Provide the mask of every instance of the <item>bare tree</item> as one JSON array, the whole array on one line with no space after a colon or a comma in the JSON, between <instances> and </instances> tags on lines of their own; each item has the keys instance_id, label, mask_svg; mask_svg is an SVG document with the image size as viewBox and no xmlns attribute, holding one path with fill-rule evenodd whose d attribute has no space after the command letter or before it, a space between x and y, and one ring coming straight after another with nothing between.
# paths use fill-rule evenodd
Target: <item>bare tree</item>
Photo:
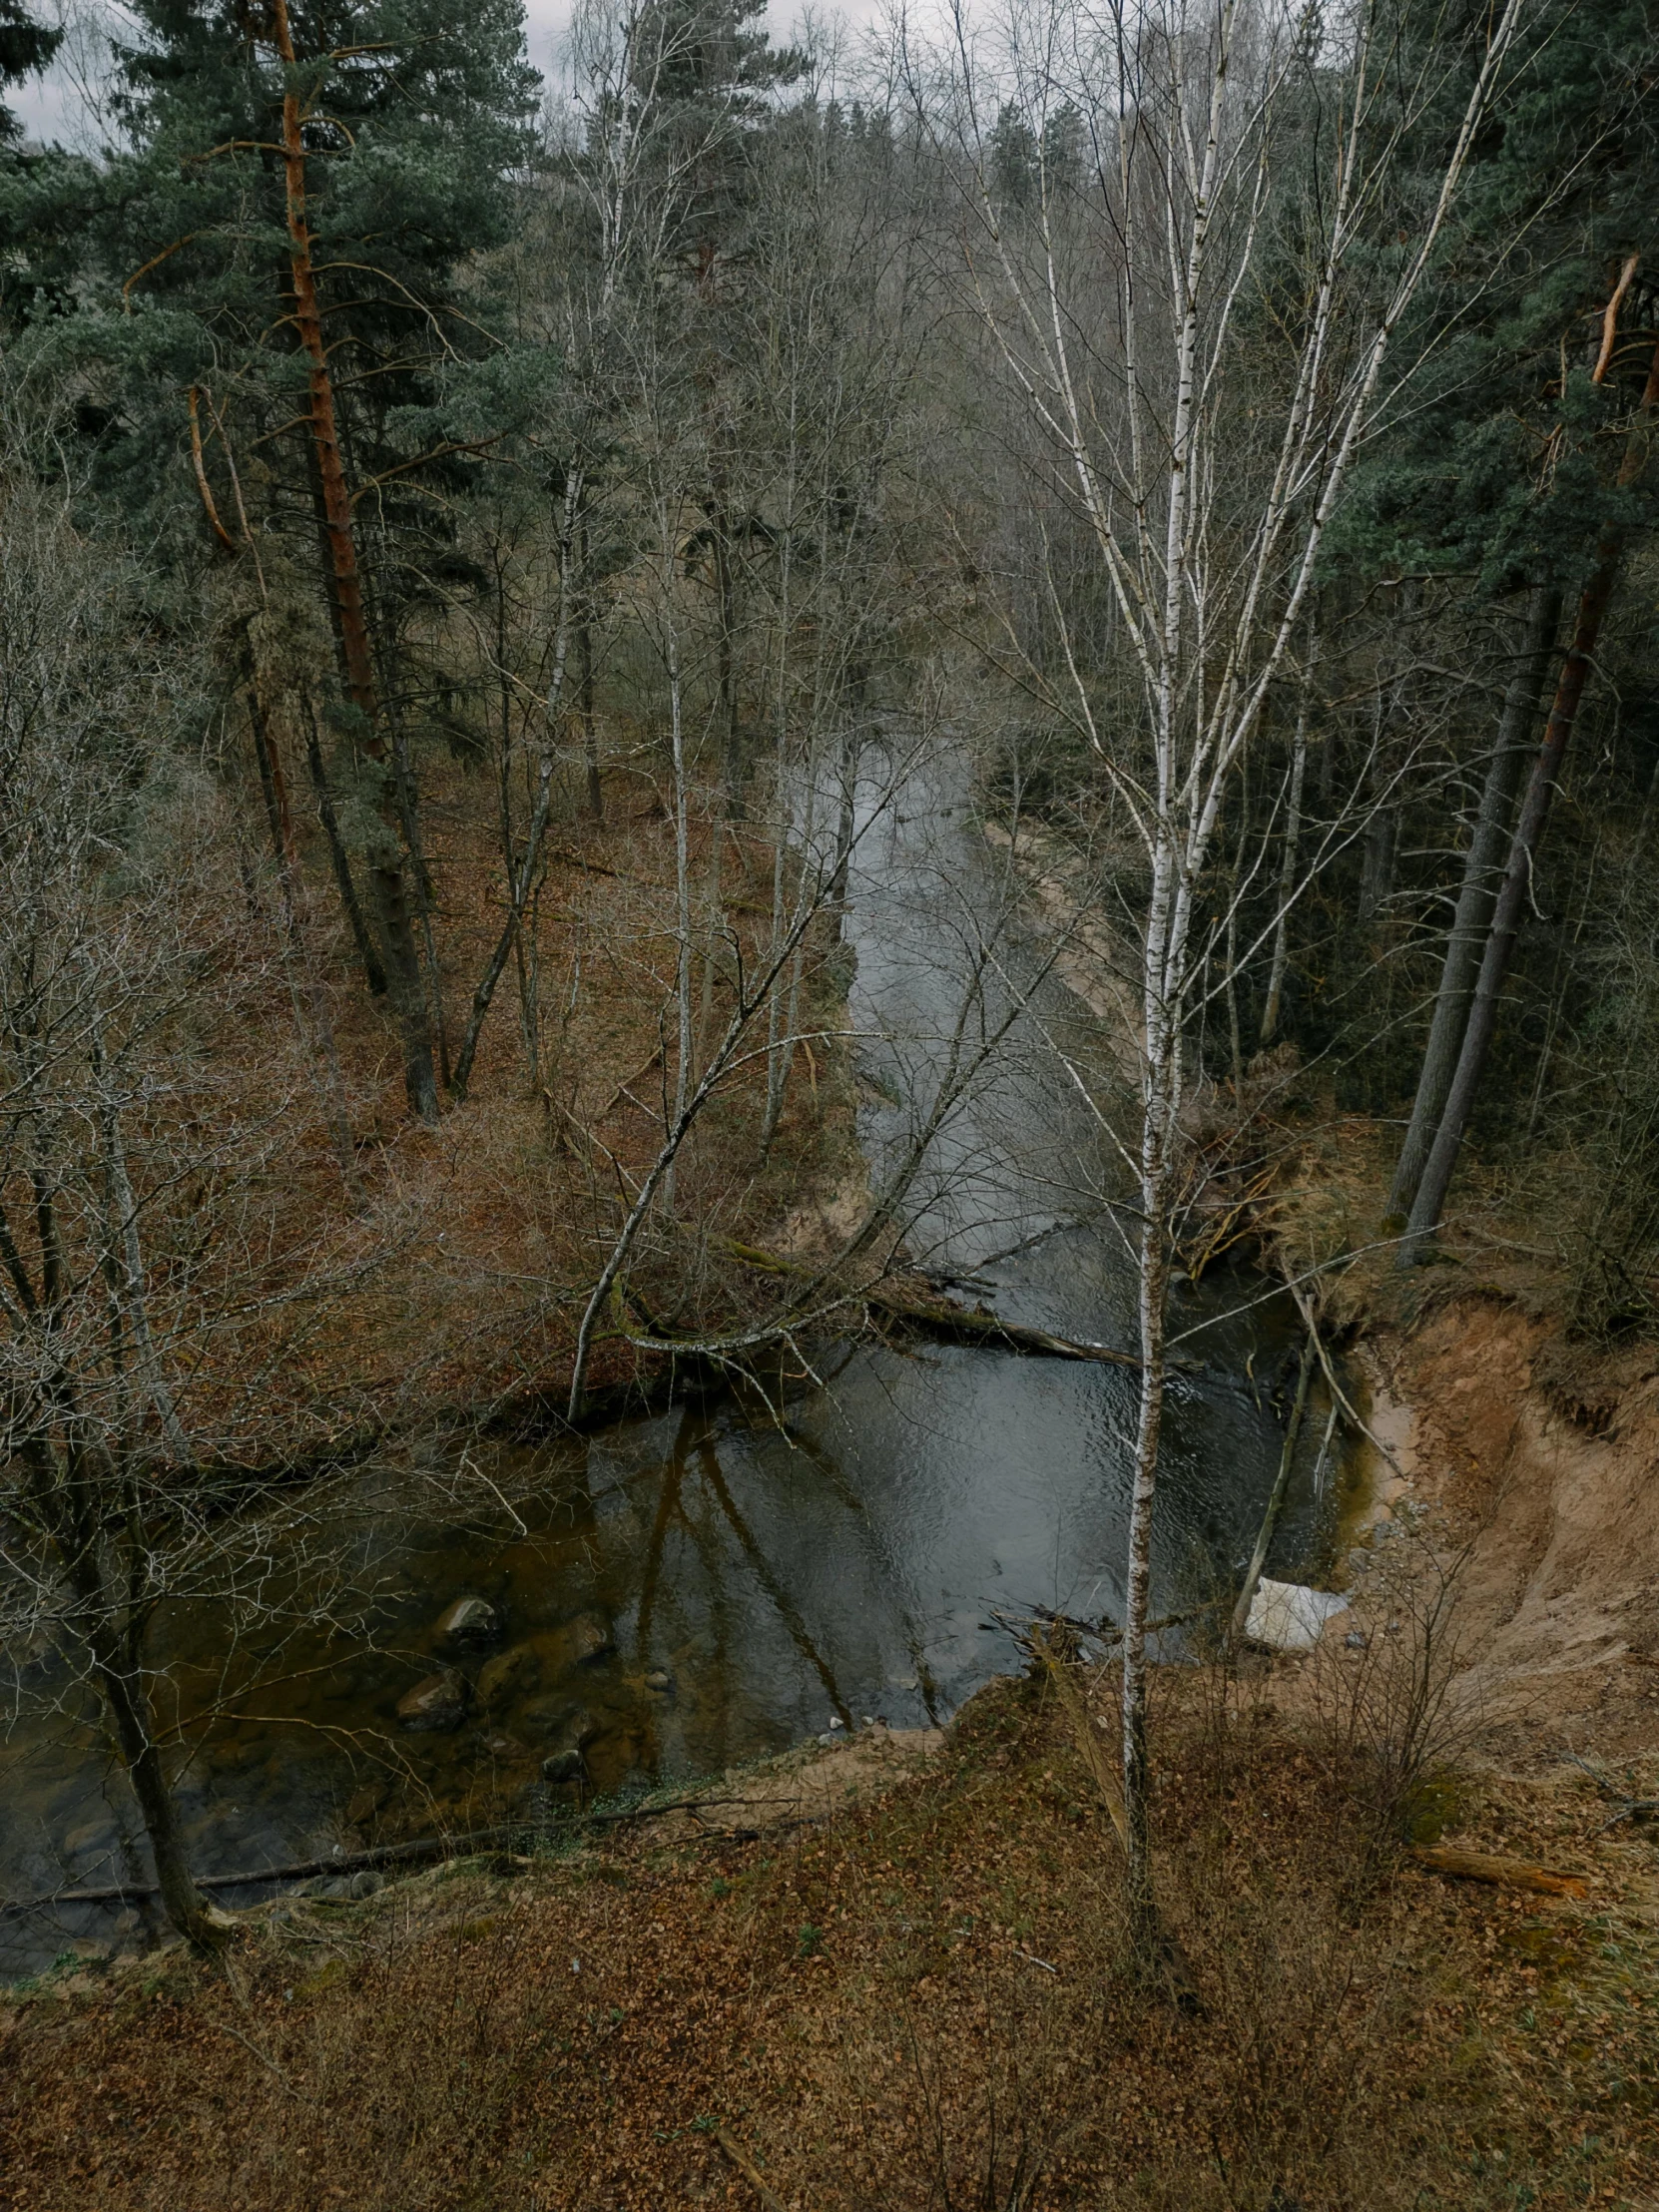
<instances>
[{"instance_id":1,"label":"bare tree","mask_svg":"<svg viewBox=\"0 0 1659 2212\"><path fill-rule=\"evenodd\" d=\"M1382 194L1412 121L1466 62L1461 42L1429 42L1403 89L1390 11L1362 3L1327 34L1276 0L1110 0L1096 9L1036 0L981 24L957 6L947 50L904 57L917 112L963 185L964 245L972 295L1017 405L1038 434L1051 488L1074 516L1108 593L1138 699L1127 730L1103 717L1099 676L1050 582L1067 705L1140 851L1138 1008L1131 1046L1139 1074L1140 1124L1122 1140L1136 1179L1140 1374L1123 1644L1123 1746L1130 1905L1144 1946L1156 1945L1148 1813L1146 1638L1153 1506L1166 1390L1166 1318L1192 1019L1215 982L1201 906L1230 798L1307 615L1319 558L1358 451L1385 399L1389 351L1427 271L1525 5L1512 0L1477 31L1466 100L1444 169L1416 214L1397 273L1380 287L1370 252ZM1246 315L1268 252L1276 166L1293 155L1308 166L1308 243L1274 368L1242 399ZM1019 206L998 173L994 120L1005 104L1027 123L1031 190Z\"/></svg>"},{"instance_id":2,"label":"bare tree","mask_svg":"<svg viewBox=\"0 0 1659 2212\"><path fill-rule=\"evenodd\" d=\"M0 593L0 1616L14 1649L55 1641L75 1683L92 1683L143 1819L167 1916L195 1945L212 1948L217 1932L193 1878L177 1812L153 1621L167 1603L221 1604L247 1617L271 1617L270 1527L246 1464L276 1444L272 1422L321 1316L374 1259L380 1234L358 1217L336 1237L296 1235L281 1198L311 1132L304 1106L313 1038L265 1034L256 1097L237 1054L295 955L282 912L251 906L228 792L186 734L198 640L148 636L124 563L76 534L70 490L16 466L0 489L7 557ZM324 1577L301 1603L328 1602Z\"/></svg>"}]
</instances>

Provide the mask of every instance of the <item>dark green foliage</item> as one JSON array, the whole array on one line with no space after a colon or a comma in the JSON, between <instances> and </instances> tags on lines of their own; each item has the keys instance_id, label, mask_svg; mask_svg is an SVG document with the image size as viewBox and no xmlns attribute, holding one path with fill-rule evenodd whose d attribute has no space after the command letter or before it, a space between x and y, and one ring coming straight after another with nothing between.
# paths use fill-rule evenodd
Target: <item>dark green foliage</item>
<instances>
[{"instance_id":1,"label":"dark green foliage","mask_svg":"<svg viewBox=\"0 0 1659 2212\"><path fill-rule=\"evenodd\" d=\"M18 83L30 75L47 67L61 42L63 32L40 25L24 9L20 0L0 0L0 90ZM11 111L0 104L0 147L22 135L18 119Z\"/></svg>"},{"instance_id":2,"label":"dark green foliage","mask_svg":"<svg viewBox=\"0 0 1659 2212\"><path fill-rule=\"evenodd\" d=\"M187 393L194 385L217 495L232 509L231 459L264 528L308 527L303 365L288 316L287 240L279 144L282 77L264 10L201 0L145 0L131 12L139 33L121 52L116 110L128 135L102 170L72 180L77 206L31 226L38 293L60 309L50 340L56 361L85 379L81 426L95 442L97 481L131 514L205 545L208 524L191 482ZM307 214L355 486L385 483L373 514L384 533L429 524L432 485L454 489L536 378L532 363L481 366L502 348L461 277L469 259L510 236L512 170L523 161L535 79L523 61L518 0L484 0L462 12L435 0L370 0L370 4L292 9L307 160ZM72 292L62 264L77 263Z\"/></svg>"},{"instance_id":3,"label":"dark green foliage","mask_svg":"<svg viewBox=\"0 0 1659 2212\"><path fill-rule=\"evenodd\" d=\"M1499 595L1553 575L1576 585L1608 512L1632 498L1610 492L1628 408L1646 373L1646 347L1659 324L1650 266L1624 301L1620 345L1599 388L1590 380L1600 351L1603 313L1626 256L1652 252L1659 193L1659 123L1652 91L1659 44L1646 0L1585 7L1572 0L1551 0L1532 15L1524 58L1499 113L1480 137L1437 282L1424 293L1413 338L1432 350L1428 377L1361 480L1340 542L1345 555L1375 572L1456 573ZM1415 133L1430 171L1440 155L1428 119Z\"/></svg>"}]
</instances>

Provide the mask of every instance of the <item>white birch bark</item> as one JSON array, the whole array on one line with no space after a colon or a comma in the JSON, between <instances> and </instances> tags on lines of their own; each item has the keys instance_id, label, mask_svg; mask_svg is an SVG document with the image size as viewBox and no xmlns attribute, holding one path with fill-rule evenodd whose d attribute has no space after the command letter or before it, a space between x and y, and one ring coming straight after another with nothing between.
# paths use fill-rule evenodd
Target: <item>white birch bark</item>
<instances>
[{"instance_id":1,"label":"white birch bark","mask_svg":"<svg viewBox=\"0 0 1659 2212\"><path fill-rule=\"evenodd\" d=\"M1140 1129L1130 1151L1139 1185L1138 1300L1142 1366L1127 1543L1122 1700L1129 1904L1143 1942L1155 1930L1146 1793L1146 1638L1159 1439L1164 1411L1172 1186L1183 1104L1185 1035L1213 947L1195 943L1195 907L1234 778L1306 615L1318 559L1362 442L1375 419L1389 348L1425 275L1528 0L1504 0L1487 23L1465 107L1432 206L1388 290L1372 300L1368 224L1429 79L1398 91L1396 47L1371 0L1353 18L1304 317L1256 505L1220 509L1235 312L1258 263L1277 118L1295 84L1302 14L1261 0L1110 0L1088 13L1073 0L1005 0L999 67L981 71L976 27L956 0L941 92L909 66L917 114L958 119L941 153L967 185L969 289L1013 392L1085 527L1138 675L1144 709L1140 751L1102 724L1090 669L1054 592L1070 700L1030 673L1084 734L1145 850L1146 884L1140 942ZM983 117L1010 97L1035 121L1068 108L1079 116L1093 156L1087 222L1115 293L1115 327L1103 331L1098 292L1073 274L1077 230L1062 221L1059 185L1043 167L1035 215L1021 223L997 202ZM1454 43L1429 41L1427 71L1461 65ZM1295 840L1278 902L1283 916L1298 891Z\"/></svg>"}]
</instances>

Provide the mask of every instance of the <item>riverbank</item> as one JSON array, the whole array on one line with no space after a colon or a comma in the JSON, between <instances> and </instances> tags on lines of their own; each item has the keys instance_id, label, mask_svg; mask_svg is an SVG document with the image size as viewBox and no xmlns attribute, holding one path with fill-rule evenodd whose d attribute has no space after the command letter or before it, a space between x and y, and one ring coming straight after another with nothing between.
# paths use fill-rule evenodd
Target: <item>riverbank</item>
<instances>
[{"instance_id":1,"label":"riverbank","mask_svg":"<svg viewBox=\"0 0 1659 2212\"><path fill-rule=\"evenodd\" d=\"M523 958L502 973L465 1087L429 1126L408 1116L391 1017L363 988L343 921L314 886L302 910L313 1003L326 1014L332 1071L313 1059L286 968L274 957L238 976L239 1000L214 1044L218 1108L238 1138L196 1198L193 1232L218 1262L197 1303L213 1322L213 1356L177 1384L178 1409L202 1462L259 1472L359 1454L391 1436L434 1429L543 1431L562 1417L581 1315L633 1196L661 1148L675 1102L674 1041L663 1029L675 995L678 926L674 822L651 773L617 729L602 823L571 814L547 846ZM765 1049L747 1051L710 1100L677 1160L676 1206L659 1208L631 1255L624 1304L600 1317L589 1371L593 1403L613 1411L650 1398L669 1363L629 1339L674 1332L741 1332L772 1288L730 1255L731 1244L777 1248L808 1264L829 1256L862 1188L854 1080L842 1036L847 964L829 908L805 943L796 1013L801 1031L771 1145L760 1144L769 1074ZM714 799L694 807L687 833L693 921L693 1056L706 1062L731 1015L740 963L752 975L771 930L773 851L761 832L722 822ZM464 764L430 763L431 862L444 925L430 989L446 1010L442 1059L450 1065L502 926L499 856ZM248 897L263 922L276 896L247 855Z\"/></svg>"},{"instance_id":2,"label":"riverbank","mask_svg":"<svg viewBox=\"0 0 1659 2212\"><path fill-rule=\"evenodd\" d=\"M566 1857L446 1866L356 1904L294 1900L244 1918L223 1972L172 1953L115 1971L51 1975L0 2012L0 2206L256 2211L338 2202L369 2212L487 2205L494 2212L726 2203L846 2210L980 2199L1040 2206L1230 2208L1289 2198L1309 2208L1642 2206L1658 2183L1651 1989L1659 1954L1659 1902L1582 1768L1438 1778L1412 1811L1415 1832L1545 1862L1583 1887L1564 1899L1444 1878L1378 1842L1365 1774L1307 1707L1308 1662L1249 1662L1239 1671L1165 1671L1156 1726L1161 1898L1201 1992L1197 2016L1176 2009L1131 1972L1117 1904L1115 1844L1065 1719L1040 1679L993 1683L937 1738L814 1749L715 1785L705 1822L621 1827Z\"/></svg>"},{"instance_id":3,"label":"riverbank","mask_svg":"<svg viewBox=\"0 0 1659 2212\"><path fill-rule=\"evenodd\" d=\"M889 758L872 756L856 796L861 836L824 983L851 972L841 1025L856 1032L857 1140L877 1185L902 1189L905 1251L995 1316L939 1315L932 1299L883 1297L881 1328L834 1327L840 1342L790 1343L786 1374L535 1443L431 1430L217 1525L227 1592L255 1594L241 1616L205 1601L203 1574L151 1619L147 1656L165 1690L176 1799L195 1871L215 1877L515 1824L532 1825L580 1779L604 1793L722 1768L867 1714L912 1726L947 1715L1014 1656L1010 1638L984 1625L1044 1605L1096 1617L1118 1606L1128 1489L1120 1441L1134 1401L1132 1306L1121 1253L1099 1218L1099 1133L1052 1054L1047 1023L1077 1012L1049 979L964 809L966 762L951 749L908 763L899 806ZM1189 1319L1217 1318L1166 1421L1156 1613L1182 1612L1251 1544L1282 1453L1277 1389L1290 1350L1284 1313L1219 1282L1182 1294ZM48 1668L7 1751L0 1889L21 1901L145 1885L148 1855L88 1707ZM606 1323L623 1343L690 1336L697 1314L664 1295L655 1270L704 1255L699 1297L729 1265L774 1323L817 1239L847 1243L805 1183L778 1229L785 1273L747 1241L672 1231L672 1249L646 1251ZM0 1928L0 1972L30 1973L72 1939L141 1940L147 1932L101 1901ZM995 1054L962 1068L951 1044L965 1005L989 1020ZM1301 1560L1308 1532L1300 1503L1280 1531L1285 1561ZM457 1640L444 1624L463 1598L481 1607L475 1630Z\"/></svg>"},{"instance_id":4,"label":"riverbank","mask_svg":"<svg viewBox=\"0 0 1659 2212\"><path fill-rule=\"evenodd\" d=\"M411 1682L440 1661L465 1680L478 1728L399 1736L406 1759L500 1783L537 1770L556 1725L600 1781L720 1766L696 1741L851 1722L856 1738L728 1773L697 1809L548 1842L543 1789L535 1848L393 1881L374 1898L290 1898L242 1913L223 1975L174 1953L105 1965L77 1957L15 1997L6 2018L2 2205L499 2207L531 2211L724 2201L854 2208L983 2200L1030 2205L1363 2208L1640 2203L1652 2191L1654 1892L1639 1800L1659 1789L1641 1705L1615 1713L1603 1690L1615 1662L1633 1682L1651 1533L1636 1525L1652 1449L1641 1374L1614 1404L1581 1357L1572 1398L1545 1323L1487 1289L1390 1308L1357 1262L1326 1309L1333 1328L1361 1329L1385 1468L1350 1530L1351 1613L1309 1657L1162 1671L1155 1796L1161 1896L1203 2000L1190 2017L1132 1972L1117 1912L1117 1852L1070 1725L1039 1682L996 1681L925 1745L856 1724L890 1698L949 1707L1000 1660L979 1627L987 1607L1053 1599L1092 1614L1122 1541L1108 1514L1128 1378L1085 1362L1025 1362L992 1350L858 1354L823 1400L587 1440L559 1575L435 1539L445 1606L474 1587L500 1609L504 1649L486 1662L443 1657L439 1605L413 1593L397 1655ZM1166 1493L1191 1519L1226 1508L1255 1530L1246 1450L1279 1450L1272 1410L1239 1389L1205 1398L1205 1426L1172 1427ZM1090 1243L1046 1229L1029 1275L1003 1264L994 1290L1112 1312ZM1371 1187L1309 1172L1268 1233L1325 1257ZM355 1681L362 1654L327 1652L315 1693L368 1701L342 1719L384 1729L396 1685ZM1448 1883L1412 1847L1508 1862L1497 1883ZM1267 1379L1290 1347L1240 1340L1231 1371ZM1630 1632L1575 1651L1575 1622L1600 1604ZM271 1747L222 1744L227 1797ZM1053 1528L1071 1532L1079 1596L1058 1584ZM300 1742L343 1718L323 1704L296 1714ZM1111 1730L1110 1672L1078 1685ZM911 987L874 944L858 975ZM891 947L919 937L881 914L863 925ZM1008 1097L1008 1129L1029 1129L1028 1093ZM1555 1888L1512 1886L1517 1863Z\"/></svg>"},{"instance_id":5,"label":"riverbank","mask_svg":"<svg viewBox=\"0 0 1659 2212\"><path fill-rule=\"evenodd\" d=\"M1154 1732L1160 1901L1198 1981L1203 2013L1188 2018L1133 1974L1118 1909L1116 1844L1065 1712L1042 1677L993 1681L940 1733L861 1729L706 1783L697 1808L591 1830L562 1849L427 1868L363 1900L291 1896L243 1912L222 1973L174 1951L111 1963L72 1957L0 2009L0 2207L222 2208L490 2206L491 2212L724 2203L861 2212L982 2191L1033 2206L1264 2206L1274 2185L1310 2212L1650 2206L1659 2183L1659 1866L1641 1803L1659 1792L1652 1518L1637 1511L1655 1454L1651 1382L1636 1373L1596 1431L1552 1394L1549 1338L1490 1294L1442 1305L1411 1330L1379 1330L1358 1348L1382 1461L1350 1534L1352 1607L1312 1655L1162 1670ZM1109 1669L1079 1671L1086 1704L1110 1724L1115 1684ZM1483 1865L1498 1881L1446 1879L1445 1865Z\"/></svg>"}]
</instances>

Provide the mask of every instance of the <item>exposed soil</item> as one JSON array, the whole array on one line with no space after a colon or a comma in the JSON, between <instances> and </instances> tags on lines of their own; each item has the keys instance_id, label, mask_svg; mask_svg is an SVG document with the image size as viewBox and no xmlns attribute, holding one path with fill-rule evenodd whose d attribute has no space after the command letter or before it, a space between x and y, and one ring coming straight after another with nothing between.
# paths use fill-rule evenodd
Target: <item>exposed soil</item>
<instances>
[{"instance_id":1,"label":"exposed soil","mask_svg":"<svg viewBox=\"0 0 1659 2212\"><path fill-rule=\"evenodd\" d=\"M1457 1579L1458 1654L1466 1670L1464 1694L1481 1715L1489 1755L1527 1766L1556 1763L1568 1752L1614 1760L1650 1759L1659 1748L1659 1354L1650 1346L1600 1358L1565 1348L1544 1323L1496 1296L1466 1296L1440 1308L1409 1336L1383 1336L1373 1344L1381 1419L1406 1481L1405 1493L1444 1516L1438 1543L1469 1546Z\"/></svg>"}]
</instances>

